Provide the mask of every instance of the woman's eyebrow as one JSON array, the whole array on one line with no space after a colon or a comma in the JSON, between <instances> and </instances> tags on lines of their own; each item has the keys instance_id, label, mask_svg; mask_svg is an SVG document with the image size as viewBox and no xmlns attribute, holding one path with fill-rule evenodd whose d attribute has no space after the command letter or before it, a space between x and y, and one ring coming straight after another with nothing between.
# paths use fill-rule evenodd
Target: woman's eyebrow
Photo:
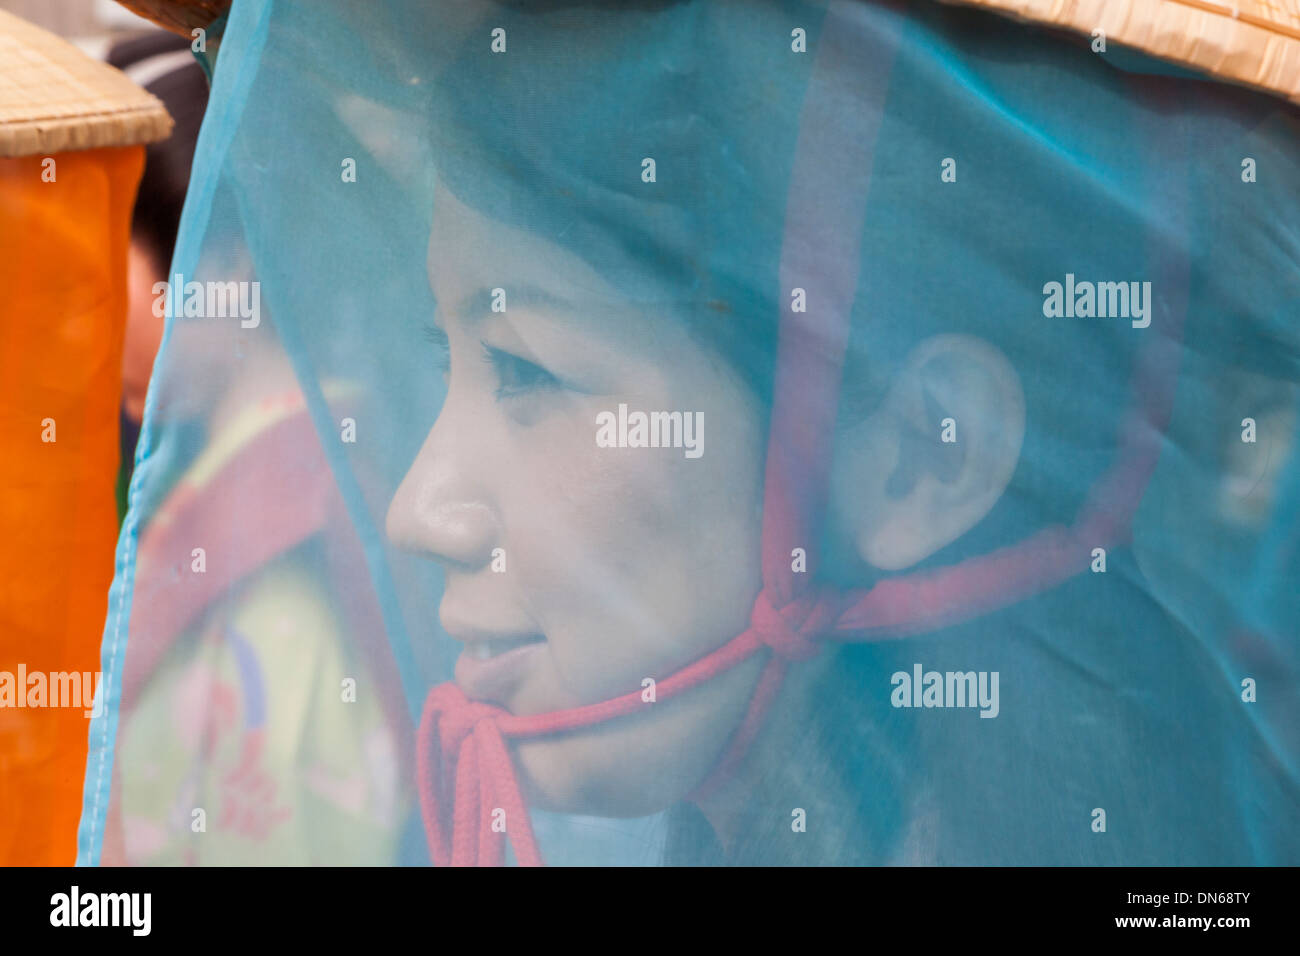
<instances>
[{"instance_id":1,"label":"woman's eyebrow","mask_svg":"<svg viewBox=\"0 0 1300 956\"><path fill-rule=\"evenodd\" d=\"M492 313L494 304L503 300L506 308L522 306L535 308L543 311L564 313L573 309L574 304L537 285L531 284L513 285L491 288L482 288L464 297L456 304L454 313L462 322L471 323L481 319Z\"/></svg>"}]
</instances>

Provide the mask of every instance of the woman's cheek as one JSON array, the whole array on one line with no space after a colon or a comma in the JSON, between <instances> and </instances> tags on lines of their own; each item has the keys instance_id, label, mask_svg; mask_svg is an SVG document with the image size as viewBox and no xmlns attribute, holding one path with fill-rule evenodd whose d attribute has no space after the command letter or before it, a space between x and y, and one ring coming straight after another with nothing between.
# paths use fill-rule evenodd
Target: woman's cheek
<instances>
[{"instance_id":1,"label":"woman's cheek","mask_svg":"<svg viewBox=\"0 0 1300 956\"><path fill-rule=\"evenodd\" d=\"M521 573L520 592L551 645L556 695L586 704L638 689L645 677L661 679L743 629L758 574L756 519L758 457L740 435L711 446L712 455L688 460L679 449L603 448L596 445L596 415L626 399L593 396L575 399L571 408L515 433L518 468L513 469L510 508L503 524L517 554L510 557L512 573Z\"/></svg>"},{"instance_id":2,"label":"woman's cheek","mask_svg":"<svg viewBox=\"0 0 1300 956\"><path fill-rule=\"evenodd\" d=\"M634 505L627 500L628 462L595 446L595 411L588 416L584 408L567 415L552 415L533 427L514 431L508 490L501 503L508 572L519 577L510 583L549 642L550 673L539 675L533 696L548 697L541 709L595 702L609 689L621 690L624 678L613 665L609 642L626 642L630 625L619 617L640 595L629 594L629 553L640 549L629 544L640 537Z\"/></svg>"}]
</instances>

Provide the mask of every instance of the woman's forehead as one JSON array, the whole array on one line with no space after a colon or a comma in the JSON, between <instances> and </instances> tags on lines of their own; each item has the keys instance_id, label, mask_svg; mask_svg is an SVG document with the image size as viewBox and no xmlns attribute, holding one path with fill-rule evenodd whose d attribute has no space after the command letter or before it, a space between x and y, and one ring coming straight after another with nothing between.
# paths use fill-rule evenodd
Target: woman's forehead
<instances>
[{"instance_id":1,"label":"woman's forehead","mask_svg":"<svg viewBox=\"0 0 1300 956\"><path fill-rule=\"evenodd\" d=\"M434 206L427 258L428 278L441 315L454 314L459 320L471 320L503 307L524 306L554 316L568 316L576 323L605 316L627 320L651 310L663 320L692 308L693 292L651 259L639 258L623 248L617 230L604 230L589 221L579 224L572 209L562 202L556 203L548 223L525 228L502 221L464 201L440 179L434 190ZM575 241L573 233L582 229L585 238Z\"/></svg>"},{"instance_id":2,"label":"woman's forehead","mask_svg":"<svg viewBox=\"0 0 1300 956\"><path fill-rule=\"evenodd\" d=\"M440 182L434 192L434 211L428 251L428 272L435 292L448 292L457 302L486 284L490 288L507 283L552 289L559 296L563 287L579 295L599 293L607 283L576 255L534 231L522 229L497 220L466 204Z\"/></svg>"}]
</instances>

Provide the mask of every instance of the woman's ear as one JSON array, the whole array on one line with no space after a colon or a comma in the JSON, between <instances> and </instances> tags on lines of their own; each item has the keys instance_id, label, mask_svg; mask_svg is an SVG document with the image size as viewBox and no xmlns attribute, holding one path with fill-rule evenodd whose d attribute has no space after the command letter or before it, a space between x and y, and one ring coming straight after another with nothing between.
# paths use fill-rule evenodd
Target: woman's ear
<instances>
[{"instance_id":1,"label":"woman's ear","mask_svg":"<svg viewBox=\"0 0 1300 956\"><path fill-rule=\"evenodd\" d=\"M882 570L899 570L916 564L962 536L987 515L1004 492L1017 466L1025 429L1024 399L1019 377L1002 351L980 339L964 335L941 335L924 340L913 349L893 379L881 407L863 421L850 426L839 435L833 481L833 507L863 560Z\"/></svg>"}]
</instances>

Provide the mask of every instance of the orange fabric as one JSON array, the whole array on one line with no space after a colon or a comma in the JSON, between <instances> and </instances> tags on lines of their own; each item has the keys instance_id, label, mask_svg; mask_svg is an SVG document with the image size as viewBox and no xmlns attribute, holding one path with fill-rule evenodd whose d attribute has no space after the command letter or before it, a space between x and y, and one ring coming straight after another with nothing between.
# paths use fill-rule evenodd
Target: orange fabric
<instances>
[{"instance_id":1,"label":"orange fabric","mask_svg":"<svg viewBox=\"0 0 1300 956\"><path fill-rule=\"evenodd\" d=\"M8 671L13 692L20 666L28 673L97 672L117 531L114 490L119 457L118 423L131 213L144 162L143 146L0 160L0 468L0 683ZM0 865L69 865L75 858L89 723L83 707L20 707L0 705ZM54 181L41 178L52 157ZM47 419L54 420L53 442L48 440Z\"/></svg>"}]
</instances>

